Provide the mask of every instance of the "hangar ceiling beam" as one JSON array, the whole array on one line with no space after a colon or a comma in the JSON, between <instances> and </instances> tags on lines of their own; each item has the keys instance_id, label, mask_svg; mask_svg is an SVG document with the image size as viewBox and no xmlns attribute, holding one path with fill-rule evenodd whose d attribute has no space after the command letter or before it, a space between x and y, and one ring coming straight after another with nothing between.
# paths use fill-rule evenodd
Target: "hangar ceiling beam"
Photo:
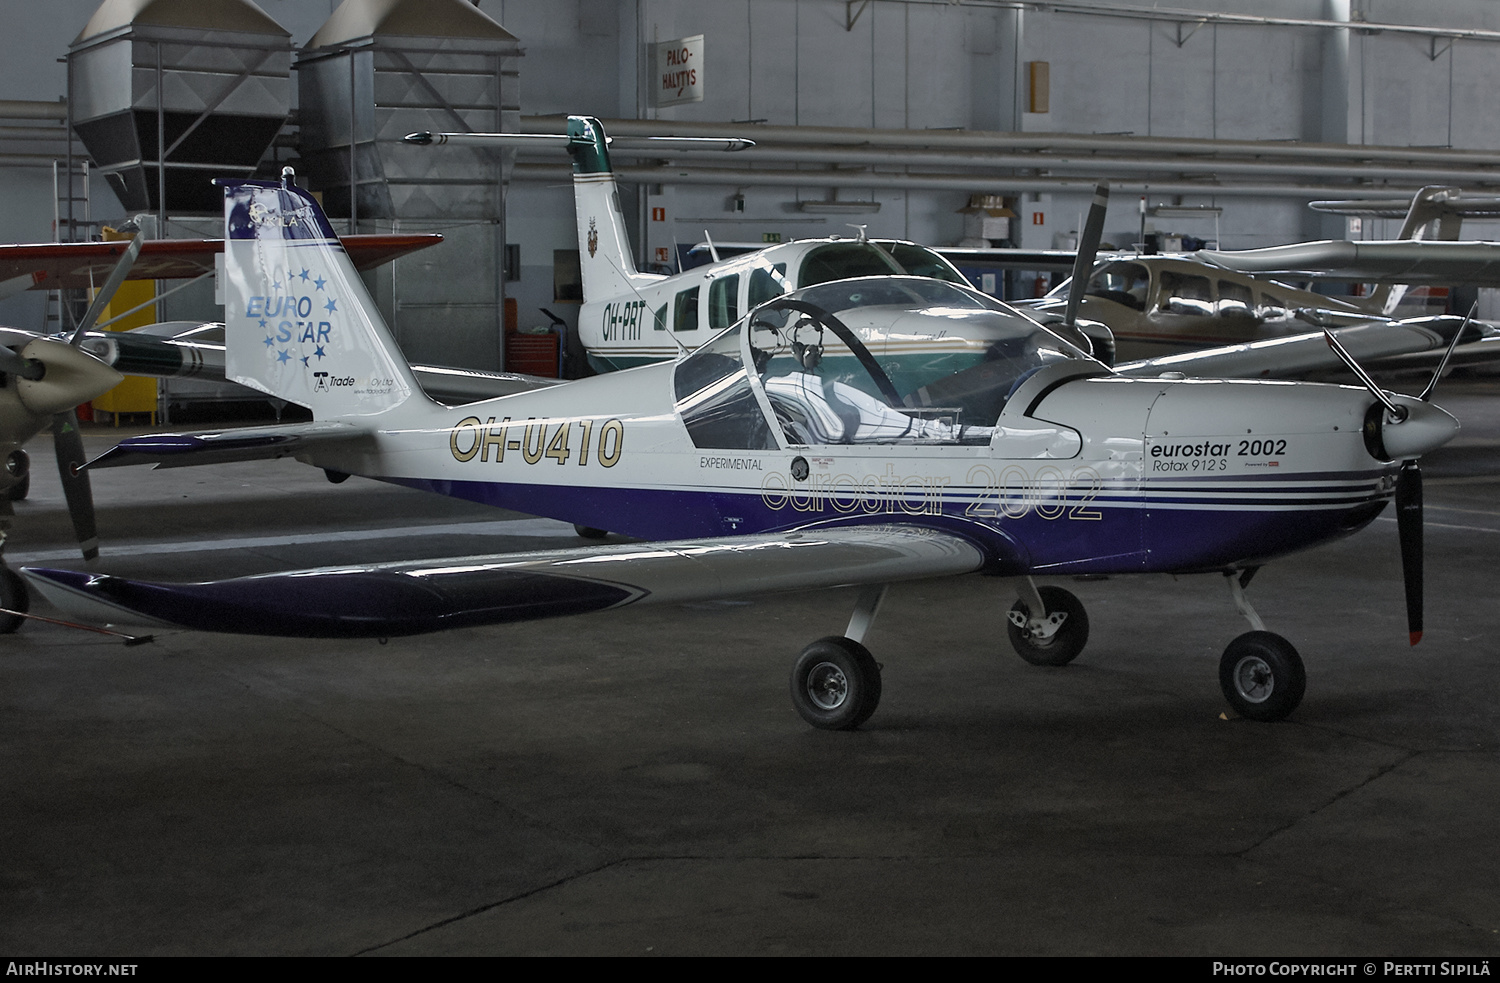
<instances>
[{"instance_id":1,"label":"hangar ceiling beam","mask_svg":"<svg viewBox=\"0 0 1500 983\"><path fill-rule=\"evenodd\" d=\"M1500 31L1479 29L1376 22L1331 20L1234 13L1154 6L1144 7L1088 2L1084 0L1048 0L1044 3L1013 0L922 0L846 0L846 30L851 30L866 6L873 2L923 6L955 6L1017 10L1035 10L1040 8L1059 13L1171 22L1180 24L1194 22L1229 25L1300 27L1323 29L1351 30L1366 34L1388 33L1491 42L1500 41Z\"/></svg>"}]
</instances>

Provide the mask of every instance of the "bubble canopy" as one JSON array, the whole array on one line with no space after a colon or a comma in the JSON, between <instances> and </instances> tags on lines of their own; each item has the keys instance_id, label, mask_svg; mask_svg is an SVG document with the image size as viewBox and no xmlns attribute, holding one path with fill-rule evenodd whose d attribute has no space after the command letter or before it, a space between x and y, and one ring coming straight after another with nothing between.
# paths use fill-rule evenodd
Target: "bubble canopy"
<instances>
[{"instance_id":1,"label":"bubble canopy","mask_svg":"<svg viewBox=\"0 0 1500 983\"><path fill-rule=\"evenodd\" d=\"M678 363L674 377L678 409L697 447L766 449L778 446L776 433L786 445L910 443L988 444L1007 397L1024 378L1049 363L1090 356L1040 324L990 296L950 283L919 277L880 276L822 283L771 300Z\"/></svg>"}]
</instances>

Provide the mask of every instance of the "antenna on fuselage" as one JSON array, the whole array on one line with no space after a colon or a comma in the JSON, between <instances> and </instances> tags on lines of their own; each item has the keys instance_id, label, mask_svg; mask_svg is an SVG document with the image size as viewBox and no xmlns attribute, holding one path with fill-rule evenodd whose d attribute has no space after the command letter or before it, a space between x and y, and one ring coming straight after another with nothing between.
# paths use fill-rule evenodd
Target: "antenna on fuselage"
<instances>
[{"instance_id":1,"label":"antenna on fuselage","mask_svg":"<svg viewBox=\"0 0 1500 983\"><path fill-rule=\"evenodd\" d=\"M712 261L716 263L720 261L720 257L718 253L715 245L708 230L705 228L704 233L705 241L709 248Z\"/></svg>"}]
</instances>

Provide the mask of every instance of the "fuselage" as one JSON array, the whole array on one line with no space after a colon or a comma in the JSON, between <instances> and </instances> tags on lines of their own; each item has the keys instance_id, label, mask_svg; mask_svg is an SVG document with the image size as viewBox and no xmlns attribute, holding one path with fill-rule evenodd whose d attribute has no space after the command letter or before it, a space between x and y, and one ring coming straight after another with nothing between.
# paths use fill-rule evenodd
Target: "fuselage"
<instances>
[{"instance_id":1,"label":"fuselage","mask_svg":"<svg viewBox=\"0 0 1500 983\"><path fill-rule=\"evenodd\" d=\"M928 276L954 283L967 284L965 278L935 251L910 242L832 237L788 242L700 266L669 277L632 274L632 292L601 298L586 297L579 314L579 335L595 371L612 371L669 359L694 350L759 304L802 287L850 277L906 274Z\"/></svg>"},{"instance_id":2,"label":"fuselage","mask_svg":"<svg viewBox=\"0 0 1500 983\"><path fill-rule=\"evenodd\" d=\"M1355 531L1373 519L1390 497L1398 464L1376 458L1362 429L1374 400L1365 390L1340 386L1258 381L1136 379L1117 376L1019 315L1010 314L1029 345L1030 364L992 338L970 364L957 350L925 386L899 375L902 338L999 313L942 310L888 313L890 329L882 336L862 331L873 359L905 394L884 399L852 357L825 338L825 362L806 359L811 335L782 328L774 351L754 326L737 327L691 356L534 392L456 407L405 407L399 428L379 426L368 447L310 458L309 463L648 539L677 539L889 522L958 531L979 545L994 573L1194 571L1248 566Z\"/></svg>"},{"instance_id":3,"label":"fuselage","mask_svg":"<svg viewBox=\"0 0 1500 983\"><path fill-rule=\"evenodd\" d=\"M1212 266L1188 258L1146 256L1114 258L1095 267L1079 316L1107 324L1114 335L1119 361L1153 358L1176 351L1217 347L1306 333L1314 327L1296 316L1299 310L1315 309L1333 324L1351 324L1370 319L1375 313L1348 301ZM1068 288L1065 282L1039 301L1027 304L1042 310L1059 309L1066 303Z\"/></svg>"}]
</instances>

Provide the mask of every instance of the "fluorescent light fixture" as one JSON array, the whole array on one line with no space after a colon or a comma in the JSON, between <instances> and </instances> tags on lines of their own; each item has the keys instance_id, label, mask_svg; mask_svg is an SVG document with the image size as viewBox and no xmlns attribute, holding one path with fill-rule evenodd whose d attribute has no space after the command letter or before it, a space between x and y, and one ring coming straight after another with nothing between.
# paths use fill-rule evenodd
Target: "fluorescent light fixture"
<instances>
[{"instance_id":1,"label":"fluorescent light fixture","mask_svg":"<svg viewBox=\"0 0 1500 983\"><path fill-rule=\"evenodd\" d=\"M1170 218L1217 217L1222 214L1222 208L1217 206L1159 205L1149 209L1149 213L1157 217Z\"/></svg>"},{"instance_id":2,"label":"fluorescent light fixture","mask_svg":"<svg viewBox=\"0 0 1500 983\"><path fill-rule=\"evenodd\" d=\"M848 214L867 214L880 212L881 203L877 201L836 201L804 200L797 202L798 209L805 213Z\"/></svg>"}]
</instances>

